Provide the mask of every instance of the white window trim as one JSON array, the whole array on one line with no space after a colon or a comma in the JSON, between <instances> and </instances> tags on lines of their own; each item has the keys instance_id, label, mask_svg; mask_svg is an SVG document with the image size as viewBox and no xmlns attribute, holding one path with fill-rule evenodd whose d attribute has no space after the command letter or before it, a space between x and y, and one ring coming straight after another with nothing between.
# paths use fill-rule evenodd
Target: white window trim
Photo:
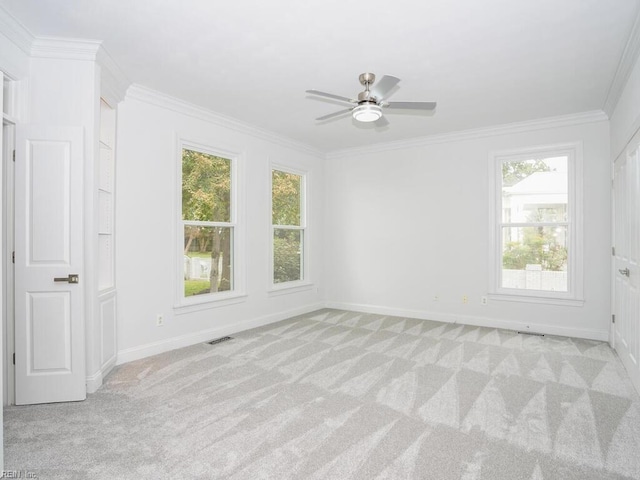
<instances>
[{"instance_id":1,"label":"white window trim","mask_svg":"<svg viewBox=\"0 0 640 480\"><path fill-rule=\"evenodd\" d=\"M245 193L244 184L244 154L236 151L211 146L213 141L197 141L178 136L177 141L176 155L177 161L176 176L175 215L174 229L176 233L175 288L175 295L174 312L178 315L202 310L230 305L246 301L245 248L245 206L244 197ZM184 236L182 216L182 155L183 149L193 150L231 160L231 218L229 224L224 223L233 227L232 255L233 275L233 290L188 297L184 297ZM208 225L214 225L218 222L207 222Z\"/></svg>"},{"instance_id":2,"label":"white window trim","mask_svg":"<svg viewBox=\"0 0 640 480\"><path fill-rule=\"evenodd\" d=\"M269 173L269 198L268 207L269 229L269 262L268 271L269 277L267 291L270 296L276 296L310 290L313 286L311 279L309 256L310 246L310 231L308 219L309 203L309 181L310 173L306 170L294 168L280 163L270 162ZM301 226L297 227L277 225L272 225L272 202L273 198L272 189L273 170L276 170L296 175L301 176ZM279 283L274 283L274 254L273 243L274 229L298 229L303 232L302 273L302 279L294 281Z\"/></svg>"},{"instance_id":3,"label":"white window trim","mask_svg":"<svg viewBox=\"0 0 640 480\"><path fill-rule=\"evenodd\" d=\"M489 298L493 300L572 306L580 306L584 304L583 221L583 155L581 142L566 143L490 152L489 157L489 230ZM560 292L505 288L501 287L502 257L501 235L499 231L502 223L502 198L500 186L502 182L502 171L499 166L505 160L528 159L532 157L547 157L568 155L568 232L569 236L568 281L568 292Z\"/></svg>"}]
</instances>

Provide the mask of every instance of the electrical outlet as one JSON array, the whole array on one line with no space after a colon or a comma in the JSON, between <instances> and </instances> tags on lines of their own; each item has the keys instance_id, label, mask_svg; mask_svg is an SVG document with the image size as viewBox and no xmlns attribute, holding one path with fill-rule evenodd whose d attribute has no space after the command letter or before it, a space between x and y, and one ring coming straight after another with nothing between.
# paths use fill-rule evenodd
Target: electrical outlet
<instances>
[{"instance_id":1,"label":"electrical outlet","mask_svg":"<svg viewBox=\"0 0 640 480\"><path fill-rule=\"evenodd\" d=\"M164 319L162 314L158 314L156 320L156 326L158 326L159 327L164 326Z\"/></svg>"},{"instance_id":2,"label":"electrical outlet","mask_svg":"<svg viewBox=\"0 0 640 480\"><path fill-rule=\"evenodd\" d=\"M466 304L467 302L468 304L468 297L467 295L463 295L462 299L462 303Z\"/></svg>"},{"instance_id":3,"label":"electrical outlet","mask_svg":"<svg viewBox=\"0 0 640 480\"><path fill-rule=\"evenodd\" d=\"M484 306L486 306L488 303L488 297L486 296L481 296L480 300L480 304Z\"/></svg>"}]
</instances>

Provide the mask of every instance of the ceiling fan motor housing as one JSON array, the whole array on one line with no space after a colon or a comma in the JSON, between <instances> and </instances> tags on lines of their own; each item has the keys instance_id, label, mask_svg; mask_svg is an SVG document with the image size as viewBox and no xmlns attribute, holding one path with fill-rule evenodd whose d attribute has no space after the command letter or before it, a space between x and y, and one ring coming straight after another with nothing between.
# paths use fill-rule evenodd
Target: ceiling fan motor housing
<instances>
[{"instance_id":1,"label":"ceiling fan motor housing","mask_svg":"<svg viewBox=\"0 0 640 480\"><path fill-rule=\"evenodd\" d=\"M370 103L377 104L377 102L375 98L370 95L371 92L369 90L365 90L365 91L359 93L358 96L358 103L361 104L366 103Z\"/></svg>"}]
</instances>

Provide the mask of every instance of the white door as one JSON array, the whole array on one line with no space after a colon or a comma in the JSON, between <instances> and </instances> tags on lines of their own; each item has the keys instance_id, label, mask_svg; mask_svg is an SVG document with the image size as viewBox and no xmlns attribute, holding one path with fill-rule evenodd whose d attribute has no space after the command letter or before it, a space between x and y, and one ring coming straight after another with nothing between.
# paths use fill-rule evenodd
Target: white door
<instances>
[{"instance_id":1,"label":"white door","mask_svg":"<svg viewBox=\"0 0 640 480\"><path fill-rule=\"evenodd\" d=\"M628 150L615 161L614 166L614 275L614 345L630 376L638 391L640 391L640 367L639 363L640 349L640 157L639 143L635 137Z\"/></svg>"},{"instance_id":2,"label":"white door","mask_svg":"<svg viewBox=\"0 0 640 480\"><path fill-rule=\"evenodd\" d=\"M57 128L35 126L20 126L16 133L15 202L15 392L16 405L81 400L86 398L85 375L83 300L83 195L83 135L81 127Z\"/></svg>"}]
</instances>

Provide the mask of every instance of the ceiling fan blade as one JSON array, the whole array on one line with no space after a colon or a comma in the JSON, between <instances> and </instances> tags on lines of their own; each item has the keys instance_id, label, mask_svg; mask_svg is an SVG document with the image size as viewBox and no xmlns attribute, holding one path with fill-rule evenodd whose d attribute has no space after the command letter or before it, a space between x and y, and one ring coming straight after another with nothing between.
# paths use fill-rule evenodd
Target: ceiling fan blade
<instances>
[{"instance_id":1,"label":"ceiling fan blade","mask_svg":"<svg viewBox=\"0 0 640 480\"><path fill-rule=\"evenodd\" d=\"M436 102L390 102L384 105L386 108L395 109L418 110L434 110L436 107Z\"/></svg>"},{"instance_id":2,"label":"ceiling fan blade","mask_svg":"<svg viewBox=\"0 0 640 480\"><path fill-rule=\"evenodd\" d=\"M316 118L317 121L322 121L326 120L346 114L352 111L353 109L354 108L350 108L348 109L347 109L336 112Z\"/></svg>"},{"instance_id":3,"label":"ceiling fan blade","mask_svg":"<svg viewBox=\"0 0 640 480\"><path fill-rule=\"evenodd\" d=\"M357 103L357 101L349 98L324 92L315 90L306 90L306 93L319 96L341 101L349 103Z\"/></svg>"},{"instance_id":4,"label":"ceiling fan blade","mask_svg":"<svg viewBox=\"0 0 640 480\"><path fill-rule=\"evenodd\" d=\"M399 78L388 75L384 75L378 82L375 82L371 88L371 93L378 101L385 98L398 83L400 80Z\"/></svg>"}]
</instances>

